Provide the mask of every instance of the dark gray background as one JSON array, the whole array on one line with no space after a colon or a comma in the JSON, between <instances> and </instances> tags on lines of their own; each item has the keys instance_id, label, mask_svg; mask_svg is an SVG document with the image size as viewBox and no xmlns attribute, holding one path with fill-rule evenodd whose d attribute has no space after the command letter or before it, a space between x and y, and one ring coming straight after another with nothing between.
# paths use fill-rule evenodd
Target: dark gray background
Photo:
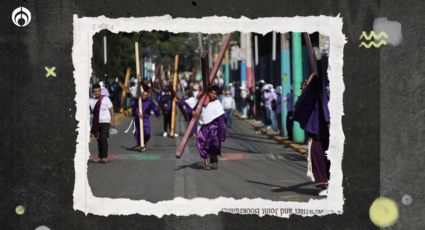
<instances>
[{"instance_id":1,"label":"dark gray background","mask_svg":"<svg viewBox=\"0 0 425 230\"><path fill-rule=\"evenodd\" d=\"M424 190L425 172L423 168L425 164L424 150L422 146L425 139L425 83L424 79L425 71L425 59L423 55L425 48L424 38L425 32L424 13L425 1L407 1L402 4L387 4L386 1L381 1L380 16L400 22L402 26L403 42L397 47L388 46L380 50L380 70L381 144L381 171L381 195L395 199L399 206L400 215L399 222L391 229L425 229L425 201ZM407 206L401 202L403 195L408 195L412 197L412 204Z\"/></svg>"},{"instance_id":2,"label":"dark gray background","mask_svg":"<svg viewBox=\"0 0 425 230\"><path fill-rule=\"evenodd\" d=\"M425 227L425 223L420 217L424 216L424 196L421 192L425 174L419 167L423 165L421 142L424 138L423 105L425 98L423 87L424 60L418 51L423 51L424 20L420 16L425 6L421 1L371 1L266 0L239 1L221 0L215 1L197 0L194 7L191 0L103 1L58 1L34 0L22 1L2 0L0 11L0 77L1 132L0 167L0 223L1 229L33 229L43 224L53 229L293 229L375 229L368 216L369 205L381 194L397 200L400 208L400 219L392 229L421 229ZM228 16L237 18L242 15L251 18L274 16L342 15L344 24L343 31L348 41L344 50L344 81L345 85L343 126L346 139L343 162L345 203L343 216L331 215L324 217L305 218L294 216L289 219L224 214L201 217L168 217L160 218L136 215L103 217L91 215L85 216L83 212L73 210L74 167L73 162L76 143L75 88L71 55L73 40L73 13L82 16L133 17L170 14L174 17ZM373 20L379 16L401 22L404 42L398 47L385 46L378 49L358 48L361 31L372 31ZM32 21L27 27L19 28L12 23L10 15L15 8L22 5L32 12ZM45 78L44 66L56 66L56 78ZM400 198L405 194L411 195L414 202L409 206L403 206ZM15 207L20 204L26 207L26 213L22 216L15 215Z\"/></svg>"}]
</instances>

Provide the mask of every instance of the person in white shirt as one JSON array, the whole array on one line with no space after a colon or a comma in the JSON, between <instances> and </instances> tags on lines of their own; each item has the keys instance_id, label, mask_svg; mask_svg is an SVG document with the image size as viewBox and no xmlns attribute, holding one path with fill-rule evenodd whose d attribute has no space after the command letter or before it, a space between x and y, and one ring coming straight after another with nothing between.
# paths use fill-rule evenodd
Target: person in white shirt
<instances>
[{"instance_id":1,"label":"person in white shirt","mask_svg":"<svg viewBox=\"0 0 425 230\"><path fill-rule=\"evenodd\" d=\"M222 104L225 112L225 121L228 128L231 128L232 124L232 114L236 107L234 98L231 96L230 91L226 91L225 96L222 100Z\"/></svg>"},{"instance_id":2,"label":"person in white shirt","mask_svg":"<svg viewBox=\"0 0 425 230\"><path fill-rule=\"evenodd\" d=\"M268 118L271 123L271 127L269 126L267 127L268 129L271 128L274 134L278 132L277 118L276 117L275 110L273 110L274 105L277 100L277 96L275 92L274 91L273 85L269 84L267 84L264 88L263 96L263 100L265 105L266 110L266 114L267 120Z\"/></svg>"},{"instance_id":3,"label":"person in white shirt","mask_svg":"<svg viewBox=\"0 0 425 230\"><path fill-rule=\"evenodd\" d=\"M248 116L248 111L249 107L247 99L248 95L248 89L243 86L241 88L240 86L241 92L240 94L241 98L241 99L242 116L240 117L244 118L247 118Z\"/></svg>"},{"instance_id":4,"label":"person in white shirt","mask_svg":"<svg viewBox=\"0 0 425 230\"><path fill-rule=\"evenodd\" d=\"M99 163L107 163L108 145L107 140L109 136L109 127L115 128L115 116L112 102L110 100L107 96L101 96L101 87L99 84L95 84L92 86L92 90L94 98L90 98L89 103L90 109L93 114L93 120L91 129L90 133L97 139L98 145L98 156L99 160L95 160L94 162Z\"/></svg>"},{"instance_id":5,"label":"person in white shirt","mask_svg":"<svg viewBox=\"0 0 425 230\"><path fill-rule=\"evenodd\" d=\"M131 83L131 85L129 89L130 93L132 97L132 98L136 98L137 96L137 81L135 78Z\"/></svg>"}]
</instances>

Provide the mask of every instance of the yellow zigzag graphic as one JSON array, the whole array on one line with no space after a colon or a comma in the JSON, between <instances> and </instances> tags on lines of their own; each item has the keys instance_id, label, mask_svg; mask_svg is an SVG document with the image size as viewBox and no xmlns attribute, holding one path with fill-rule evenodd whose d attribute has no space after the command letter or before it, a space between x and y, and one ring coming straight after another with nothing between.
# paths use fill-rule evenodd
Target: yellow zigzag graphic
<instances>
[{"instance_id":1,"label":"yellow zigzag graphic","mask_svg":"<svg viewBox=\"0 0 425 230\"><path fill-rule=\"evenodd\" d=\"M360 41L363 37L364 38L367 40L371 40L372 36L375 40L382 38L380 37L386 37L384 38L388 39L388 35L383 31L378 34L378 36L373 30L368 36L367 34L364 30L359 38Z\"/></svg>"},{"instance_id":2,"label":"yellow zigzag graphic","mask_svg":"<svg viewBox=\"0 0 425 230\"><path fill-rule=\"evenodd\" d=\"M386 41L382 41L377 44L373 41L368 44L364 43L366 42L360 42L362 43L358 46L360 47L364 46L365 48L369 48L373 45L376 48L378 48L383 45L387 45Z\"/></svg>"}]
</instances>

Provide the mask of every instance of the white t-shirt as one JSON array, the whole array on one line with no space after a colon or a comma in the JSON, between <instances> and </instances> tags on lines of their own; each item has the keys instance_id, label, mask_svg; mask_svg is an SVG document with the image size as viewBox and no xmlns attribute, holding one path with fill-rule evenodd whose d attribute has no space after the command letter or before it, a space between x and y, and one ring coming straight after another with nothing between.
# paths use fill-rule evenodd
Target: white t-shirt
<instances>
[{"instance_id":1,"label":"white t-shirt","mask_svg":"<svg viewBox=\"0 0 425 230\"><path fill-rule=\"evenodd\" d=\"M109 109L113 107L112 103L108 97L103 97L102 102L100 108L99 119L99 123L111 123L111 116L109 110ZM90 109L93 111L98 99L94 98L90 98L89 103Z\"/></svg>"},{"instance_id":2,"label":"white t-shirt","mask_svg":"<svg viewBox=\"0 0 425 230\"><path fill-rule=\"evenodd\" d=\"M241 93L241 97L244 99L246 99L248 95L246 90L242 90Z\"/></svg>"},{"instance_id":3,"label":"white t-shirt","mask_svg":"<svg viewBox=\"0 0 425 230\"><path fill-rule=\"evenodd\" d=\"M226 109L230 109L235 110L236 108L235 104L235 100L230 96L225 96L222 101L223 108Z\"/></svg>"},{"instance_id":4,"label":"white t-shirt","mask_svg":"<svg viewBox=\"0 0 425 230\"><path fill-rule=\"evenodd\" d=\"M129 89L131 94L133 97L134 98L138 97L137 96L137 86L131 86L133 87L129 87L131 88Z\"/></svg>"},{"instance_id":5,"label":"white t-shirt","mask_svg":"<svg viewBox=\"0 0 425 230\"><path fill-rule=\"evenodd\" d=\"M191 109L194 109L196 105L197 101L198 100L194 97L191 97L185 100L185 101L189 106Z\"/></svg>"}]
</instances>

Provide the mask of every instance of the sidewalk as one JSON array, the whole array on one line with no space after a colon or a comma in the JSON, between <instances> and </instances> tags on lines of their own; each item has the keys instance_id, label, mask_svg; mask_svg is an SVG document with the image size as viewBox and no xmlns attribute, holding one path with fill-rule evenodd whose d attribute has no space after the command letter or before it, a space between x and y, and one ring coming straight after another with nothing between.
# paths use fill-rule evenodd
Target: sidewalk
<instances>
[{"instance_id":1,"label":"sidewalk","mask_svg":"<svg viewBox=\"0 0 425 230\"><path fill-rule=\"evenodd\" d=\"M274 134L272 134L268 131L271 131L264 128L262 128L258 125L262 125L262 122L261 124L257 123L256 125L256 121L251 119L242 118L240 113L237 110L235 113L234 111L234 116L244 121L251 126L256 130L262 134L265 135L279 143L285 145L283 146L289 147L293 149L299 153L303 155L307 155L308 151L308 146L306 145L301 145L288 140L286 139L288 138L284 137Z\"/></svg>"},{"instance_id":2,"label":"sidewalk","mask_svg":"<svg viewBox=\"0 0 425 230\"><path fill-rule=\"evenodd\" d=\"M123 113L115 113L115 121L116 123L121 121L122 120L127 116L131 116L132 112L131 114L131 108L128 109L123 111Z\"/></svg>"}]
</instances>

